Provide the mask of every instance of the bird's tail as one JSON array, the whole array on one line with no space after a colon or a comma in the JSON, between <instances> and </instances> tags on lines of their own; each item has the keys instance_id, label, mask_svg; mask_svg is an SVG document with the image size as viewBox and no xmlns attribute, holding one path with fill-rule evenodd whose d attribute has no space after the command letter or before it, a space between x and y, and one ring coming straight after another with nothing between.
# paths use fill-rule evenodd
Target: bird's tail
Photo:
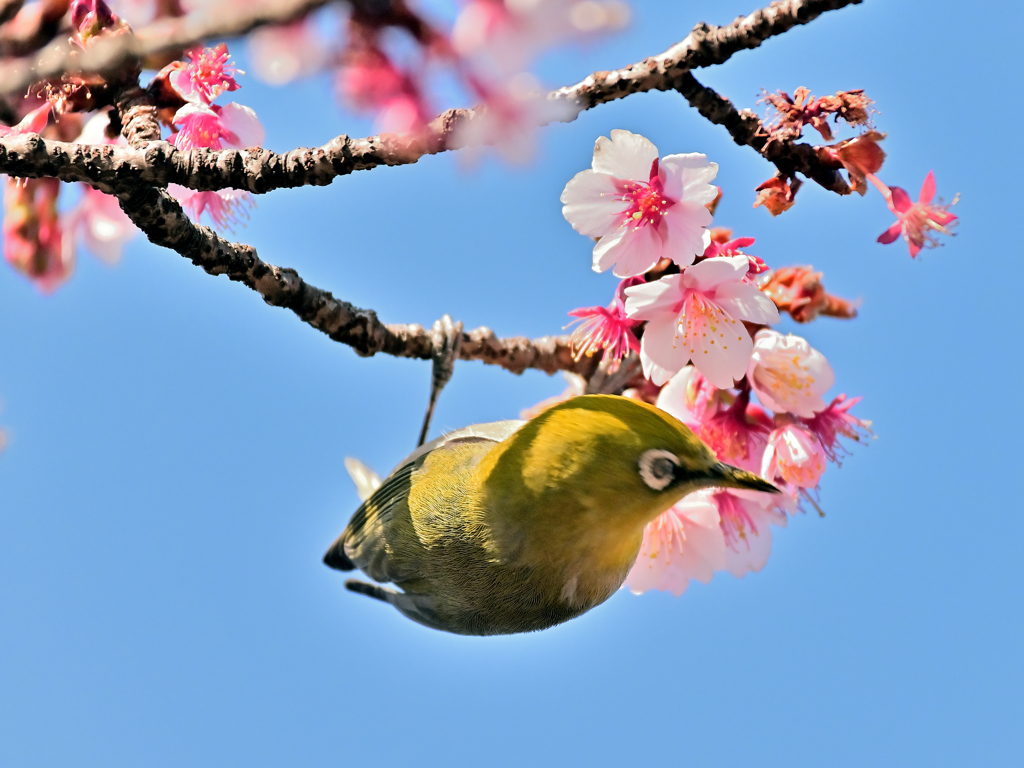
<instances>
[{"instance_id":1,"label":"bird's tail","mask_svg":"<svg viewBox=\"0 0 1024 768\"><path fill-rule=\"evenodd\" d=\"M323 557L323 561L327 566L340 571L349 571L353 570L357 567L345 552L344 545L346 534L344 531L332 544L328 549Z\"/></svg>"}]
</instances>

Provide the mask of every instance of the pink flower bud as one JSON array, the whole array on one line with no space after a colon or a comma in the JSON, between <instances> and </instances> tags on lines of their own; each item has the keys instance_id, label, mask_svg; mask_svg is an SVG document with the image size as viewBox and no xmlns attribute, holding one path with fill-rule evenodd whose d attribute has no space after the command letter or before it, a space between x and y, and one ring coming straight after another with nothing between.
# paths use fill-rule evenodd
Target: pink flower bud
<instances>
[{"instance_id":1,"label":"pink flower bud","mask_svg":"<svg viewBox=\"0 0 1024 768\"><path fill-rule=\"evenodd\" d=\"M779 478L790 484L803 488L812 488L816 487L826 467L826 453L812 431L802 424L788 423L774 430L769 437L767 450L764 455L761 474L771 480Z\"/></svg>"}]
</instances>

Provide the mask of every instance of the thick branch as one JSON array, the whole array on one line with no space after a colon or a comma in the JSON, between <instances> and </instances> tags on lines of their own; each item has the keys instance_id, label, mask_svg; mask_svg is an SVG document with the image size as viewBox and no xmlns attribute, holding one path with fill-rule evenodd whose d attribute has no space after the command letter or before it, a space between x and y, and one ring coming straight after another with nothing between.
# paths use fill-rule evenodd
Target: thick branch
<instances>
[{"instance_id":1,"label":"thick branch","mask_svg":"<svg viewBox=\"0 0 1024 768\"><path fill-rule=\"evenodd\" d=\"M101 188L108 184L141 183L165 186L171 182L197 190L242 189L258 194L281 188L330 184L336 177L377 166L415 163L421 156L457 148L457 128L478 116L478 110L453 108L431 122L426 138L415 139L388 133L359 140L340 135L320 148L300 148L281 155L265 149L221 150L196 149L183 154L164 142L153 142L145 150L85 146L12 137L0 142L0 171L25 177L52 176L68 181L84 181ZM582 111L629 94L651 90L680 90L712 121L730 124L736 142L754 147L777 166L799 170L830 190L846 195L850 190L836 172L820 165L809 145L774 142L767 146L757 135L760 125L755 116L742 117L729 102L696 82L688 67L722 63L736 50L755 47L768 37L813 19L823 12L863 0L783 0L721 28L700 24L686 39L663 54L617 71L595 73L578 84L549 93L548 99L572 106L561 119L569 122Z\"/></svg>"},{"instance_id":2,"label":"thick branch","mask_svg":"<svg viewBox=\"0 0 1024 768\"><path fill-rule=\"evenodd\" d=\"M814 180L823 187L840 195L851 194L851 188L838 172L822 163L816 153L816 148L808 144L772 139L756 114L749 110L738 111L731 102L713 90L702 85L689 73L685 73L678 90L699 113L713 123L724 126L738 145L751 147L777 167L785 175L792 177L798 172Z\"/></svg>"},{"instance_id":3,"label":"thick branch","mask_svg":"<svg viewBox=\"0 0 1024 768\"><path fill-rule=\"evenodd\" d=\"M295 270L275 266L262 261L253 247L229 242L208 228L191 222L175 199L162 190L151 187L136 187L118 194L121 207L153 243L175 250L211 275L224 275L258 292L269 305L290 309L304 321L334 340L350 346L360 355L371 356L377 353L420 359L431 359L432 341L430 332L419 325L387 325L381 322L374 311L361 309L303 281ZM532 341L525 338L499 339L489 328L479 328L462 334L460 360L479 360L519 373L531 367L550 373L565 369L588 376L597 365L596 358L573 361L567 337L546 337Z\"/></svg>"}]
</instances>

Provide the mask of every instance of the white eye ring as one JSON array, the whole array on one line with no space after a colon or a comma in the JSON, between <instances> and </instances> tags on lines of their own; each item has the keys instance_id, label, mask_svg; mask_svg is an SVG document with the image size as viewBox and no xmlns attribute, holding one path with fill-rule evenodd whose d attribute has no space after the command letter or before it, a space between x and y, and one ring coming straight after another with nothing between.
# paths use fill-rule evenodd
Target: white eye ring
<instances>
[{"instance_id":1,"label":"white eye ring","mask_svg":"<svg viewBox=\"0 0 1024 768\"><path fill-rule=\"evenodd\" d=\"M670 485L675 477L675 471L679 466L679 460L673 452L662 449L650 449L641 454L638 464L640 476L648 487L656 491L662 491Z\"/></svg>"}]
</instances>

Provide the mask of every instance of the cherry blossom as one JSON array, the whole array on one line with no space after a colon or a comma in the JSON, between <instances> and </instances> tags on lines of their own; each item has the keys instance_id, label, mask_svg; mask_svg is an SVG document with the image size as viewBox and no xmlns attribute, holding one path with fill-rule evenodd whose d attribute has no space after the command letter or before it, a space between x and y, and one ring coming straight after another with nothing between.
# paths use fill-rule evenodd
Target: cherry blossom
<instances>
[{"instance_id":1,"label":"cherry blossom","mask_svg":"<svg viewBox=\"0 0 1024 768\"><path fill-rule=\"evenodd\" d=\"M763 456L761 474L770 480L780 478L786 482L801 488L813 488L817 486L821 476L825 470L827 456L823 447L811 430L807 426L796 423L786 423L772 432L768 439L768 447Z\"/></svg>"},{"instance_id":2,"label":"cherry blossom","mask_svg":"<svg viewBox=\"0 0 1024 768\"><path fill-rule=\"evenodd\" d=\"M225 147L238 149L261 146L265 133L253 110L233 102L223 106L199 104L190 102L176 112L173 119L174 125L179 126L178 131L170 136L168 141L183 151L202 147L220 150Z\"/></svg>"},{"instance_id":3,"label":"cherry blossom","mask_svg":"<svg viewBox=\"0 0 1024 768\"><path fill-rule=\"evenodd\" d=\"M712 216L705 206L717 197L717 189L709 183L717 173L717 164L708 162L705 155L696 153L670 155L660 160L656 146L642 136L623 130L612 130L611 138L599 137L595 144L592 169L580 172L567 184L561 196L564 216L579 233L600 239L593 249L593 269L599 272L611 269L616 276L627 277L644 273L665 257L682 267L692 264L696 256L702 255L710 241L706 228Z\"/></svg>"},{"instance_id":4,"label":"cherry blossom","mask_svg":"<svg viewBox=\"0 0 1024 768\"><path fill-rule=\"evenodd\" d=\"M860 397L848 399L845 394L840 394L823 410L804 422L817 438L828 458L837 463L839 455L847 452L838 439L844 437L861 443L870 433L871 421L861 419L850 413L850 409L860 401Z\"/></svg>"},{"instance_id":5,"label":"cherry blossom","mask_svg":"<svg viewBox=\"0 0 1024 768\"><path fill-rule=\"evenodd\" d=\"M80 183L81 197L75 206L61 215L61 224L65 232L64 248L73 250L80 240L88 250L107 264L114 264L119 260L125 243L138 234L138 230L128 217L121 209L116 198L93 188L88 184ZM107 111L96 113L86 124L75 142L83 144L126 145L125 139L119 135L114 140L105 135L111 120ZM65 257L69 263L74 263L74 253Z\"/></svg>"},{"instance_id":6,"label":"cherry blossom","mask_svg":"<svg viewBox=\"0 0 1024 768\"><path fill-rule=\"evenodd\" d=\"M225 147L238 149L259 146L264 141L264 131L252 109L235 103L219 106L210 106L190 102L177 111L173 122L181 128L167 140L182 150L203 147L218 149ZM175 197L196 222L205 211L217 228L230 231L233 224L240 223L247 210L256 206L250 192L233 189L226 189L215 191L198 191L172 184L168 188L168 192Z\"/></svg>"},{"instance_id":7,"label":"cherry blossom","mask_svg":"<svg viewBox=\"0 0 1024 768\"><path fill-rule=\"evenodd\" d=\"M667 412L689 427L696 433L700 431L700 425L709 414L717 411L720 390L711 385L703 375L693 365L687 365L674 375L660 390L656 403L657 407Z\"/></svg>"},{"instance_id":8,"label":"cherry blossom","mask_svg":"<svg viewBox=\"0 0 1024 768\"><path fill-rule=\"evenodd\" d=\"M295 79L314 73L326 63L328 51L323 39L318 35L313 19L307 16L289 24L281 25L270 25L256 29L248 38L249 57L254 75L271 85L282 85Z\"/></svg>"},{"instance_id":9,"label":"cherry blossom","mask_svg":"<svg viewBox=\"0 0 1024 768\"><path fill-rule=\"evenodd\" d=\"M773 495L739 489L716 489L710 493L710 498L719 513L721 528L725 545L725 555L723 568L737 578L743 577L747 572L759 572L766 564L771 552L772 536L771 525L783 527L787 524L786 514L780 510Z\"/></svg>"},{"instance_id":10,"label":"cherry blossom","mask_svg":"<svg viewBox=\"0 0 1024 768\"><path fill-rule=\"evenodd\" d=\"M767 445L767 437L772 429L772 420L763 410L749 402L749 390L744 389L735 398L733 403L708 414L701 420L697 433L719 459L751 471L760 471L762 455Z\"/></svg>"},{"instance_id":11,"label":"cherry blossom","mask_svg":"<svg viewBox=\"0 0 1024 768\"><path fill-rule=\"evenodd\" d=\"M795 195L801 184L798 179L777 175L758 185L754 190L759 193L752 207L764 206L767 211L774 217L790 209L795 203Z\"/></svg>"},{"instance_id":12,"label":"cherry blossom","mask_svg":"<svg viewBox=\"0 0 1024 768\"><path fill-rule=\"evenodd\" d=\"M677 597L684 593L692 578L706 584L711 581L715 571L726 567L726 547L718 509L707 490L689 495L647 525L638 557L623 584L636 595L651 589L667 590Z\"/></svg>"},{"instance_id":13,"label":"cherry blossom","mask_svg":"<svg viewBox=\"0 0 1024 768\"><path fill-rule=\"evenodd\" d=\"M370 45L350 51L347 63L338 72L337 87L342 97L355 107L377 113L378 123L382 131L402 133L415 133L424 130L431 117L420 84L411 74L404 72L378 47Z\"/></svg>"},{"instance_id":14,"label":"cherry blossom","mask_svg":"<svg viewBox=\"0 0 1024 768\"><path fill-rule=\"evenodd\" d=\"M834 382L834 373L830 365L822 354L810 346L806 340L793 334L784 335L768 328L756 333L747 373L747 378L761 403L775 412L788 412L808 419L827 406L821 396L830 389Z\"/></svg>"},{"instance_id":15,"label":"cherry blossom","mask_svg":"<svg viewBox=\"0 0 1024 768\"><path fill-rule=\"evenodd\" d=\"M625 26L629 18L629 7L619 0L470 0L460 13L452 29L451 44L459 56L472 58L479 67L483 59L496 75L507 75L522 70L547 47L573 37L589 36Z\"/></svg>"},{"instance_id":16,"label":"cherry blossom","mask_svg":"<svg viewBox=\"0 0 1024 768\"><path fill-rule=\"evenodd\" d=\"M922 185L917 203L911 201L906 191L898 187L888 187L872 174L867 174L867 178L881 191L886 198L888 206L897 217L897 222L878 237L877 241L883 244L893 243L901 234L909 246L910 255L914 257L925 247L936 247L941 244L931 232L934 231L951 236L955 234L950 229L956 221L958 217L948 212L949 208L957 202L958 196L950 204L933 204L936 188L934 173L930 170Z\"/></svg>"},{"instance_id":17,"label":"cherry blossom","mask_svg":"<svg viewBox=\"0 0 1024 768\"><path fill-rule=\"evenodd\" d=\"M711 241L705 250L703 255L704 259L741 255L746 256L750 263L747 275L748 279L753 279L758 275L768 271L768 267L760 257L745 253L744 249L755 243L755 238L747 237L731 238L731 231L723 228L710 229Z\"/></svg>"},{"instance_id":18,"label":"cherry blossom","mask_svg":"<svg viewBox=\"0 0 1024 768\"><path fill-rule=\"evenodd\" d=\"M597 306L575 309L567 313L581 323L572 334L571 343L574 359L578 360L584 355L590 356L599 351L604 350L603 360L611 361L614 368L618 368L618 362L629 355L631 351L639 351L640 344L633 330L636 324L625 316L624 303L617 297L608 308Z\"/></svg>"},{"instance_id":19,"label":"cherry blossom","mask_svg":"<svg viewBox=\"0 0 1024 768\"><path fill-rule=\"evenodd\" d=\"M226 91L234 91L240 87L234 78L234 74L244 74L233 65L226 44L222 43L213 48L194 47L186 52L190 60L188 64L171 72L169 79L172 86L186 101L208 105L218 96Z\"/></svg>"},{"instance_id":20,"label":"cherry blossom","mask_svg":"<svg viewBox=\"0 0 1024 768\"><path fill-rule=\"evenodd\" d=\"M41 133L48 123L50 113L52 108L49 102L47 102L26 114L19 123L13 126L0 125L0 137L28 134L29 133Z\"/></svg>"},{"instance_id":21,"label":"cherry blossom","mask_svg":"<svg viewBox=\"0 0 1024 768\"><path fill-rule=\"evenodd\" d=\"M29 179L7 179L5 181L4 204L5 214L3 218L2 227L4 257L11 266L26 277L41 291L49 294L69 278L74 268L74 253L64 247L64 236L57 209L61 182L53 178Z\"/></svg>"},{"instance_id":22,"label":"cherry blossom","mask_svg":"<svg viewBox=\"0 0 1024 768\"><path fill-rule=\"evenodd\" d=\"M754 286L744 280L750 263L744 255L706 260L654 282L627 288L626 314L630 319L647 321L641 344L641 358L644 374L656 384L665 383L690 360L715 387L728 388L746 373L753 343L742 321L766 324L779 322L776 306Z\"/></svg>"}]
</instances>

